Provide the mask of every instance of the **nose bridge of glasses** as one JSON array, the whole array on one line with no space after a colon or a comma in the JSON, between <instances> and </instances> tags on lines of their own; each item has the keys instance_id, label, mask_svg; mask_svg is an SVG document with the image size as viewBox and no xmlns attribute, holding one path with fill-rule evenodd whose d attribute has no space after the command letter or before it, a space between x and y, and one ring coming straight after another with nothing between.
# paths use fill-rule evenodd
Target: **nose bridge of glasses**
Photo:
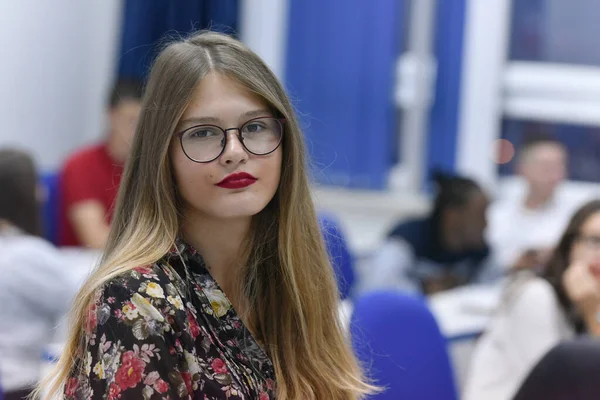
<instances>
[{"instance_id":1,"label":"nose bridge of glasses","mask_svg":"<svg viewBox=\"0 0 600 400\"><path fill-rule=\"evenodd\" d=\"M237 143L242 149L246 150L243 142L243 138L241 132L241 128L229 128L227 129L222 129L222 130L224 134L224 139L223 146L225 147L225 151L227 151L228 144L231 145L236 144L236 141L239 143ZM233 131L232 134L236 140L232 140L228 140L230 139L229 131Z\"/></svg>"},{"instance_id":2,"label":"nose bridge of glasses","mask_svg":"<svg viewBox=\"0 0 600 400\"><path fill-rule=\"evenodd\" d=\"M242 139L242 134L241 136L242 130L242 128L240 127L238 128L234 128L222 129L227 139L228 136L230 131L234 131L234 135L240 139Z\"/></svg>"}]
</instances>

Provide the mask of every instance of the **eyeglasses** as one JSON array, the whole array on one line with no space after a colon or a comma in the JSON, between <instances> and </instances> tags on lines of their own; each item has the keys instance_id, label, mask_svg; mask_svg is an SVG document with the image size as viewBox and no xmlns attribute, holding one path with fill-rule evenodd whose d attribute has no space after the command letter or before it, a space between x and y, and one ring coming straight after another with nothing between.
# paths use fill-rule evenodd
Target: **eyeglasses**
<instances>
[{"instance_id":1,"label":"eyeglasses","mask_svg":"<svg viewBox=\"0 0 600 400\"><path fill-rule=\"evenodd\" d=\"M189 128L177 134L179 136L182 149L186 156L192 161L199 163L207 163L215 160L220 157L225 150L228 138L227 131L236 130L238 138L245 149L252 154L257 155L266 155L275 151L281 143L282 139L284 119L280 119L271 117L259 117L248 121L238 128L234 128L224 129L218 126L212 125L200 125Z\"/></svg>"}]
</instances>

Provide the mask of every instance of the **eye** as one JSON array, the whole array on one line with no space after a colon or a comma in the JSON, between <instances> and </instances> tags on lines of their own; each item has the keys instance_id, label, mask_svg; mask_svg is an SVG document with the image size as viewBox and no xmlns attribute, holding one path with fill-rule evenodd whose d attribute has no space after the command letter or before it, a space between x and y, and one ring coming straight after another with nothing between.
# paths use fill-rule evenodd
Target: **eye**
<instances>
[{"instance_id":1,"label":"eye","mask_svg":"<svg viewBox=\"0 0 600 400\"><path fill-rule=\"evenodd\" d=\"M213 127L199 127L195 129L192 129L186 133L184 137L190 139L205 139L217 137L221 136L221 132L217 128Z\"/></svg>"},{"instance_id":2,"label":"eye","mask_svg":"<svg viewBox=\"0 0 600 400\"><path fill-rule=\"evenodd\" d=\"M247 133L259 133L267 129L266 125L262 122L256 121L257 122L252 122L248 124L244 127L244 132Z\"/></svg>"}]
</instances>

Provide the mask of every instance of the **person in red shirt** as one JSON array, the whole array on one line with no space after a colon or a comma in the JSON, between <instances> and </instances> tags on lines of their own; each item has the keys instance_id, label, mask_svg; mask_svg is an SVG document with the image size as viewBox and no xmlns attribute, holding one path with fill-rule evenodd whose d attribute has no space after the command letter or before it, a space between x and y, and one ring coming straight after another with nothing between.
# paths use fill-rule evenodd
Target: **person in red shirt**
<instances>
[{"instance_id":1,"label":"person in red shirt","mask_svg":"<svg viewBox=\"0 0 600 400\"><path fill-rule=\"evenodd\" d=\"M120 80L114 87L111 93L108 113L110 122L107 138L103 143L80 150L67 159L60 176L60 187L61 197L59 233L59 246L82 246L99 249L103 248L109 233L113 207L118 191L124 164L129 152L130 144L133 138L137 122L141 109L142 83L132 80Z\"/></svg>"}]
</instances>

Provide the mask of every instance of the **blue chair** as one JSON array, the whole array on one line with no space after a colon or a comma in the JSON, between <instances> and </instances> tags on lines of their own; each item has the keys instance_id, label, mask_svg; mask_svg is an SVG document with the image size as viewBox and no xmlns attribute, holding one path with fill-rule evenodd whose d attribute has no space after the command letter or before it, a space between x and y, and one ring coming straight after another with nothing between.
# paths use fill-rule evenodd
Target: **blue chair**
<instances>
[{"instance_id":1,"label":"blue chair","mask_svg":"<svg viewBox=\"0 0 600 400\"><path fill-rule=\"evenodd\" d=\"M436 400L457 400L457 392L445 340L440 331L434 318L423 299L394 292L372 292L360 298L356 301L351 323L352 343L357 356L367 372L367 376L380 386L386 388L382 393L372 396L369 400L396 400L401 399Z\"/></svg>"},{"instance_id":2,"label":"blue chair","mask_svg":"<svg viewBox=\"0 0 600 400\"><path fill-rule=\"evenodd\" d=\"M59 212L59 196L60 186L59 184L60 180L57 174L50 173L46 174L43 174L40 179L43 186L46 192L46 196L42 211L44 233L44 237L52 243L57 244L58 240Z\"/></svg>"},{"instance_id":3,"label":"blue chair","mask_svg":"<svg viewBox=\"0 0 600 400\"><path fill-rule=\"evenodd\" d=\"M319 215L319 223L330 259L335 271L341 298L345 299L349 297L355 280L354 268L353 263L353 258L351 254L339 223L335 217L329 214L323 213Z\"/></svg>"}]
</instances>

